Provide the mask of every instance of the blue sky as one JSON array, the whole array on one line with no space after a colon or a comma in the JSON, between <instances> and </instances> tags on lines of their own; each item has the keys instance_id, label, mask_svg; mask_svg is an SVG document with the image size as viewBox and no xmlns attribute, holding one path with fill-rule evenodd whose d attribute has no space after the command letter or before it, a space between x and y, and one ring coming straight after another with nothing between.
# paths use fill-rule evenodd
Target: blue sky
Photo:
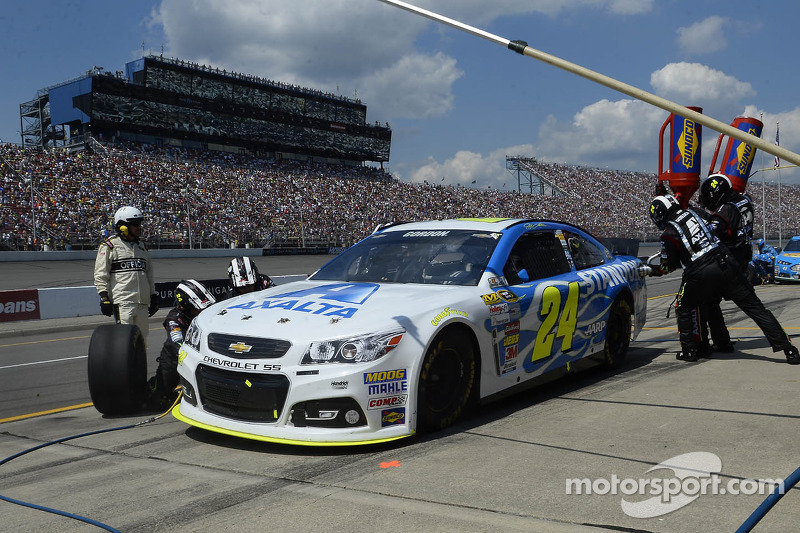
<instances>
[{"instance_id":1,"label":"blue sky","mask_svg":"<svg viewBox=\"0 0 800 533\"><path fill-rule=\"evenodd\" d=\"M562 70L509 51L500 46L374 0L219 0L51 1L6 2L0 18L0 57L6 74L0 80L0 140L19 142L19 104L33 98L39 89L73 78L96 66L115 72L145 51L361 98L368 105L368 121L388 122L394 130L389 170L403 180L513 188L516 179L505 169L505 155L533 157L548 161L652 172L658 171L658 132L668 113ZM800 152L800 73L795 64L800 42L795 26L800 6L790 2L608 0L412 0L408 2L509 39L522 39L534 47L681 104L703 107L705 114L729 124L739 114L764 119L763 138L774 142L776 123L780 123L781 146ZM708 170L718 134L706 128L703 135L702 168ZM758 152L752 170L772 166L772 156ZM792 168L780 171L782 182L800 182L800 172ZM763 171L753 177L776 182L779 172Z\"/></svg>"}]
</instances>

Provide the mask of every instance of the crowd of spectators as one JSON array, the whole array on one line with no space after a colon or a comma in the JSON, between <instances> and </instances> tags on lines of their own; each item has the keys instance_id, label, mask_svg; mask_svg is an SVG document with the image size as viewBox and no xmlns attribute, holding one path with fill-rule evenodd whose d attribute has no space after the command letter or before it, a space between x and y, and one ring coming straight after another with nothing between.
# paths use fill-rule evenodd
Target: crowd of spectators
<instances>
[{"instance_id":1,"label":"crowd of spectators","mask_svg":"<svg viewBox=\"0 0 800 533\"><path fill-rule=\"evenodd\" d=\"M377 225L389 222L462 217L522 217L556 219L576 223L600 237L627 237L653 241L658 233L646 213L655 191L656 174L600 169L523 160L531 176L548 184L547 194L533 194L493 187L483 188L404 182L377 168L265 159L216 151L203 151L135 144L105 144L103 149L80 151L23 149L13 144L0 144L0 245L5 249L62 249L93 248L111 232L113 212L122 205L137 205L146 215L144 238L149 247L310 246L348 246L369 234ZM765 188L767 210L762 207L761 182L749 188L756 208L756 231L760 236L764 215L769 239L778 237L777 186L768 183ZM783 236L800 234L800 187L783 185L781 192Z\"/></svg>"}]
</instances>

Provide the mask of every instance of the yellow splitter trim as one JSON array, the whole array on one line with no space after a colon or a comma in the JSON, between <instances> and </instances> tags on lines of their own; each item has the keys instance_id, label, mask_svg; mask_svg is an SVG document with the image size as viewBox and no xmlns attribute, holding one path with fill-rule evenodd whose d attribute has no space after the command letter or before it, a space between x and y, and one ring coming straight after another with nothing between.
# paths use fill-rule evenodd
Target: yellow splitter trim
<instances>
[{"instance_id":1,"label":"yellow splitter trim","mask_svg":"<svg viewBox=\"0 0 800 533\"><path fill-rule=\"evenodd\" d=\"M291 439L285 439L256 435L220 428L196 421L187 417L180 412L180 404L172 408L172 415L177 419L183 422L196 427L207 430L232 436L254 440L281 444L307 446L351 446L384 443L404 438L412 435L404 435L373 440L353 441L303 441Z\"/></svg>"}]
</instances>

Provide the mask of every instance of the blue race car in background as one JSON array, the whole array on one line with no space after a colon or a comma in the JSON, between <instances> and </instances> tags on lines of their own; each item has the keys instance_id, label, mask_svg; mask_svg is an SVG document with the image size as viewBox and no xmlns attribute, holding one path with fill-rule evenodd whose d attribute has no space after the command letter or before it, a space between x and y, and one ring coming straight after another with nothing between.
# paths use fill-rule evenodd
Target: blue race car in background
<instances>
[{"instance_id":1,"label":"blue race car in background","mask_svg":"<svg viewBox=\"0 0 800 533\"><path fill-rule=\"evenodd\" d=\"M759 238L756 242L758 252L754 251L749 267L749 276L750 280L753 285L760 285L766 283L774 283L774 271L775 259L780 251L766 242L764 238Z\"/></svg>"},{"instance_id":2,"label":"blue race car in background","mask_svg":"<svg viewBox=\"0 0 800 533\"><path fill-rule=\"evenodd\" d=\"M774 270L774 278L777 284L784 281L800 281L800 236L794 236L786 245L780 253L776 256Z\"/></svg>"}]
</instances>

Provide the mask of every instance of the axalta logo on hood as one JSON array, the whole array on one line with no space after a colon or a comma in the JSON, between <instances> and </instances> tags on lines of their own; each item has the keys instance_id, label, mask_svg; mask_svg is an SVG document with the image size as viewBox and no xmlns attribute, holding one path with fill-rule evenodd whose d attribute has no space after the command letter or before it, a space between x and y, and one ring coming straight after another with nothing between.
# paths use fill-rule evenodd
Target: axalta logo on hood
<instances>
[{"instance_id":1,"label":"axalta logo on hood","mask_svg":"<svg viewBox=\"0 0 800 533\"><path fill-rule=\"evenodd\" d=\"M243 309L255 311L262 309L281 309L318 315L345 318L351 318L359 309L379 288L379 284L369 283L334 283L279 294L265 297L263 302L250 301L228 307L227 309Z\"/></svg>"}]
</instances>

